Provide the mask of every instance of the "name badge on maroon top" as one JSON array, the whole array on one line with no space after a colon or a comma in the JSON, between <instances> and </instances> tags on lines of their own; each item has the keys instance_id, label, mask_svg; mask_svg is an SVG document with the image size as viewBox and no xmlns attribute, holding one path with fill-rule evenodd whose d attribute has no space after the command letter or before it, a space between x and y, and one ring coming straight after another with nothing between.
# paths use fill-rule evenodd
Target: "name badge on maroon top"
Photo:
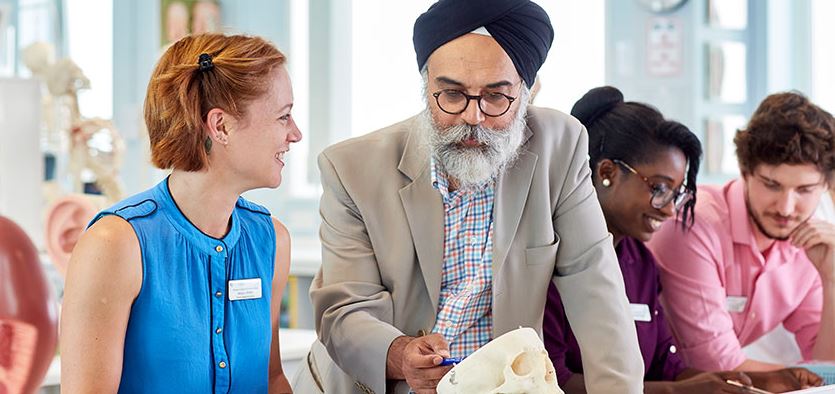
<instances>
[{"instance_id":1,"label":"name badge on maroon top","mask_svg":"<svg viewBox=\"0 0 835 394\"><path fill-rule=\"evenodd\" d=\"M651 322L652 318L649 308L647 304L641 304L631 303L630 308L634 321L647 322Z\"/></svg>"}]
</instances>

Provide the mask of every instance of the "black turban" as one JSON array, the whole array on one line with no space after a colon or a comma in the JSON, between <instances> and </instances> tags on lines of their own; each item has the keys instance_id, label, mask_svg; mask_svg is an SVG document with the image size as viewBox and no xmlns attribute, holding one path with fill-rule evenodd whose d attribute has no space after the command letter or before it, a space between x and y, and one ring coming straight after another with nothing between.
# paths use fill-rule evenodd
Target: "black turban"
<instances>
[{"instance_id":1,"label":"black turban","mask_svg":"<svg viewBox=\"0 0 835 394\"><path fill-rule=\"evenodd\" d=\"M537 72L544 62L554 37L554 32L547 14L540 6L530 0L440 0L432 6L415 21L413 40L417 58L418 68L422 70L432 52L449 41L475 30L483 25L509 56L519 74L526 81L528 88L533 85Z\"/></svg>"}]
</instances>

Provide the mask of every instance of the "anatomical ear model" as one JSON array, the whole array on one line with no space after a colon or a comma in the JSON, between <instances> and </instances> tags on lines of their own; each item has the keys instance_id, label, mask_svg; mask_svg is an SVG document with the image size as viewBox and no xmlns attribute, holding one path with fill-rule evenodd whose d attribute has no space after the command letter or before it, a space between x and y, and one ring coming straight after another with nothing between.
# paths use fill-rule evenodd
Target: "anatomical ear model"
<instances>
[{"instance_id":1,"label":"anatomical ear model","mask_svg":"<svg viewBox=\"0 0 835 394\"><path fill-rule=\"evenodd\" d=\"M437 389L438 394L499 394L521 393L534 394L564 394L557 384L556 373L543 344L535 331L530 328L519 328L496 338L466 358L447 373L438 384Z\"/></svg>"},{"instance_id":2,"label":"anatomical ear model","mask_svg":"<svg viewBox=\"0 0 835 394\"><path fill-rule=\"evenodd\" d=\"M104 197L91 195L71 194L59 198L46 210L45 237L45 242L48 255L60 274L65 277L72 250L88 224L98 212L107 206Z\"/></svg>"},{"instance_id":3,"label":"anatomical ear model","mask_svg":"<svg viewBox=\"0 0 835 394\"><path fill-rule=\"evenodd\" d=\"M21 228L7 218L0 217L0 393L8 393L12 394L36 392L55 354L57 343L57 316L56 303L49 289L34 245Z\"/></svg>"}]
</instances>

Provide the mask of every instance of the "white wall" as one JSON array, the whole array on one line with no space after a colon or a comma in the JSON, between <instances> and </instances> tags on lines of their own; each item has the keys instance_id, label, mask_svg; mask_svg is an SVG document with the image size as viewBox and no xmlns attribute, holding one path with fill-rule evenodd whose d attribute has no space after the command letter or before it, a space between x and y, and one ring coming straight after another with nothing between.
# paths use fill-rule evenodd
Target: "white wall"
<instances>
[{"instance_id":1,"label":"white wall","mask_svg":"<svg viewBox=\"0 0 835 394\"><path fill-rule=\"evenodd\" d=\"M835 14L835 1L829 0L812 0L812 93L813 99L821 106L831 113L835 113L835 41L831 38L835 37L835 26L832 22L832 18Z\"/></svg>"}]
</instances>

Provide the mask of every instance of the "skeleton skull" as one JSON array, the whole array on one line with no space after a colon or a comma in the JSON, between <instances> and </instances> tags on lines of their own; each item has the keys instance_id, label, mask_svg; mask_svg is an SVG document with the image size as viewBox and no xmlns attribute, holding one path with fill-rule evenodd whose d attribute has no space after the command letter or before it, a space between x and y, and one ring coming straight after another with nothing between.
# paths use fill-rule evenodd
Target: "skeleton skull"
<instances>
[{"instance_id":1,"label":"skeleton skull","mask_svg":"<svg viewBox=\"0 0 835 394\"><path fill-rule=\"evenodd\" d=\"M535 331L530 328L519 328L493 340L466 358L447 373L436 387L439 394L488 393L493 394L504 393L563 394L558 386L555 371L542 342Z\"/></svg>"},{"instance_id":2,"label":"skeleton skull","mask_svg":"<svg viewBox=\"0 0 835 394\"><path fill-rule=\"evenodd\" d=\"M44 42L35 42L24 49L22 54L23 62L35 76L43 77L48 70L55 62L55 49L51 44Z\"/></svg>"}]
</instances>

